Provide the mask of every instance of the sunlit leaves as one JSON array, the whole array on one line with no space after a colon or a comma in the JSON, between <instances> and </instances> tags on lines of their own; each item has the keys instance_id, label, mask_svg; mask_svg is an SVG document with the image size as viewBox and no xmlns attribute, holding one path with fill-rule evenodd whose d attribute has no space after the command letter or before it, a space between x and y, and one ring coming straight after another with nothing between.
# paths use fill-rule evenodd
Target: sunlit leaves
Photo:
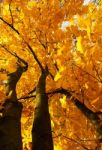
<instances>
[{"instance_id":1,"label":"sunlit leaves","mask_svg":"<svg viewBox=\"0 0 102 150\"><path fill-rule=\"evenodd\" d=\"M35 7L33 6L37 6L37 2L33 1L28 1L28 8L31 9Z\"/></svg>"},{"instance_id":2,"label":"sunlit leaves","mask_svg":"<svg viewBox=\"0 0 102 150\"><path fill-rule=\"evenodd\" d=\"M65 94L61 99L60 97L60 101L62 108L66 108L67 107L66 104L67 106L66 98Z\"/></svg>"},{"instance_id":3,"label":"sunlit leaves","mask_svg":"<svg viewBox=\"0 0 102 150\"><path fill-rule=\"evenodd\" d=\"M59 70L55 76L54 80L56 81L61 78L62 75L61 74L65 69L64 65L63 67L62 65Z\"/></svg>"},{"instance_id":4,"label":"sunlit leaves","mask_svg":"<svg viewBox=\"0 0 102 150\"><path fill-rule=\"evenodd\" d=\"M79 52L83 53L84 51L82 43L82 37L80 36L76 38L78 39L77 40L76 47Z\"/></svg>"},{"instance_id":5,"label":"sunlit leaves","mask_svg":"<svg viewBox=\"0 0 102 150\"><path fill-rule=\"evenodd\" d=\"M81 0L77 1L73 0L65 1L67 0L51 0L27 1L29 0L22 1L16 0L12 0L11 7L12 14L9 9L10 0L5 0L3 7L3 18L13 26L19 31L20 35L14 32L13 30L0 20L0 44L3 44L8 49L12 52L16 52L19 56L27 61L29 65L27 72L23 74L21 79L18 83L17 88L17 93L18 97L24 96L28 94L36 85L38 81L40 74L40 70L37 64L29 50L26 44L26 42L30 44L37 56L43 67L48 66L50 72L54 78L54 81L50 75L49 75L46 82L46 88L47 92L52 91L55 89L65 87L63 88L73 90L72 94L77 97L80 101L86 103L90 109L101 110L102 88L102 49L101 51L102 43L102 10L101 3L97 6L93 4L88 4L87 6L83 6L83 1ZM82 147L71 140L69 140L68 137L77 140L82 139L91 139L95 134L92 127L78 109L74 105L71 101L67 99L65 95L63 96L59 94L49 96L49 101L51 118L51 122L53 133L55 145L55 150L60 149L66 150L69 149L82 149ZM31 114L33 106L33 103L31 103L27 100L24 104L24 109L22 120L23 128L22 126L24 140L24 145L31 141L30 133L32 121L28 119L33 115ZM7 52L4 48L0 47L0 68L7 69L7 71L12 72L16 69L16 59ZM4 87L0 87L0 97L2 100ZM4 74L0 75L1 79L5 81L6 77ZM92 143L91 145L86 142L89 148L92 148ZM67 138L63 138L63 135L67 137Z\"/></svg>"}]
</instances>

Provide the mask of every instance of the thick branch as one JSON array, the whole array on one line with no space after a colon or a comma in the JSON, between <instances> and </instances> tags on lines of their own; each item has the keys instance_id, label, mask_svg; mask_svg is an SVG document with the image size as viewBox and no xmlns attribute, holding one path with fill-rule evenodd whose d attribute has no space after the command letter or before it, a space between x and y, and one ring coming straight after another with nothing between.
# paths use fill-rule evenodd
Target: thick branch
<instances>
[{"instance_id":1,"label":"thick branch","mask_svg":"<svg viewBox=\"0 0 102 150\"><path fill-rule=\"evenodd\" d=\"M80 102L77 98L73 97L72 99L72 101L79 110L80 108L80 110L90 121L95 127L97 131L98 135L98 139L102 142L102 129L101 120L98 115L98 113L94 112L87 107L84 103ZM72 93L74 92L71 92L65 89L61 88L62 89L58 89L52 92L47 93L50 94L55 94L59 93L64 94L69 98L71 98L72 97Z\"/></svg>"},{"instance_id":2,"label":"thick branch","mask_svg":"<svg viewBox=\"0 0 102 150\"><path fill-rule=\"evenodd\" d=\"M30 45L26 42L27 45L34 58L38 64L41 70L42 71L43 71L43 67L42 66L35 53Z\"/></svg>"},{"instance_id":3,"label":"thick branch","mask_svg":"<svg viewBox=\"0 0 102 150\"><path fill-rule=\"evenodd\" d=\"M27 62L26 62L22 59L16 55L16 56L19 60L18 59L19 63L17 63L17 67L16 71L12 73L8 73L7 76L7 80L5 82L6 91L6 95L9 96L10 101L16 101L17 100L16 91L16 85L22 74L24 72L27 70L28 66ZM23 65L22 63L23 61Z\"/></svg>"},{"instance_id":4,"label":"thick branch","mask_svg":"<svg viewBox=\"0 0 102 150\"><path fill-rule=\"evenodd\" d=\"M85 104L80 102L79 100L75 99L74 98L73 102L77 107L77 108L81 110L81 111L91 122L95 127L98 133L98 138L100 141L101 143L102 141L102 129L101 120L96 112L94 112L88 108L87 107Z\"/></svg>"},{"instance_id":5,"label":"thick branch","mask_svg":"<svg viewBox=\"0 0 102 150\"><path fill-rule=\"evenodd\" d=\"M20 35L19 31L16 29L15 29L13 25L9 23L1 17L0 18L1 22L2 21L7 25L19 35Z\"/></svg>"},{"instance_id":6,"label":"thick branch","mask_svg":"<svg viewBox=\"0 0 102 150\"><path fill-rule=\"evenodd\" d=\"M85 73L86 74L88 75L99 82L102 83L102 82L98 76L98 78L88 72L79 66L75 64L72 64L75 66Z\"/></svg>"},{"instance_id":7,"label":"thick branch","mask_svg":"<svg viewBox=\"0 0 102 150\"><path fill-rule=\"evenodd\" d=\"M4 45L0 44L1 47L3 48L10 54L18 59L18 63L22 63L21 62L23 63L23 66L24 64L23 69L25 65L25 70L26 68L25 72L26 71L28 67L28 63L17 55L16 53L12 52L9 50L8 51L8 47L7 49Z\"/></svg>"}]
</instances>

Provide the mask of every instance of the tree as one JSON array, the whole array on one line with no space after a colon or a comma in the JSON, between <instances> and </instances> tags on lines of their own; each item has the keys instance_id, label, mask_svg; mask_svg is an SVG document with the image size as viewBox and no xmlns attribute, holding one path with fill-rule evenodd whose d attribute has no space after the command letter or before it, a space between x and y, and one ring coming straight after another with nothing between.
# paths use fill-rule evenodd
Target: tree
<instances>
[{"instance_id":1,"label":"tree","mask_svg":"<svg viewBox=\"0 0 102 150\"><path fill-rule=\"evenodd\" d=\"M5 93L8 98L6 99L5 100L2 105L3 106L1 110L0 110L2 113L2 117L0 119L0 149L3 150L1 149L8 150L6 149L12 150L16 149L18 150L22 150L22 146L21 129L21 122L20 124L22 108L23 107L21 103L17 101L16 90L16 85L21 76L23 72L27 70L27 63L16 55L13 56L16 56L18 58L19 62L17 65L17 68L15 72L7 74L7 81L6 79L4 83L5 85ZM25 63L23 65L22 67L21 63Z\"/></svg>"},{"instance_id":2,"label":"tree","mask_svg":"<svg viewBox=\"0 0 102 150\"><path fill-rule=\"evenodd\" d=\"M52 139L51 124L50 117L48 107L48 97L45 90L46 80L46 78L48 74L48 69L46 66L45 70L42 68L41 76L40 76L36 89L36 99L34 120L32 130L32 149L37 150L42 150L40 149L44 150L43 149L53 150L53 143Z\"/></svg>"},{"instance_id":3,"label":"tree","mask_svg":"<svg viewBox=\"0 0 102 150\"><path fill-rule=\"evenodd\" d=\"M27 62L29 66L27 72L22 77L17 88L18 97L19 101L23 100L25 118L30 118L30 119L24 119L22 124L26 124L28 127L31 121L31 116L34 110L34 122L36 119L36 111L42 115L38 110L33 108L39 107L37 101L45 103L41 95L38 94L37 89L44 92L46 103L47 115L48 113L48 108L47 101L49 98L49 106L53 135L55 149L61 149L62 145L64 149L72 149L78 147L78 148L89 149L101 148L102 131L101 122L101 99L102 69L101 57L102 59L101 47L102 43L101 38L101 30L100 16L102 7L101 2L95 3L90 3L87 5L83 5L83 1L81 0L77 2L73 0L67 1L51 0L31 1L5 0L3 4L3 11L0 20L1 31L0 44L1 48L0 52L1 58L1 78L5 78L2 71L6 69L5 68L11 72L15 70L15 65L9 62L15 62L15 58L10 55L15 52ZM49 75L44 77L44 85L43 87L39 84L41 79L44 74L47 65L48 69ZM35 125L31 133L36 135L33 136L34 142L37 137L37 132L38 128L35 130ZM48 128L50 132L49 140L51 138L51 129L49 124ZM50 119L48 119L47 126L50 122ZM41 67L44 70L43 75ZM1 92L1 99L3 96L2 92ZM45 125L41 128L44 129ZM32 102L34 99L34 105ZM52 139L50 144L52 145Z\"/></svg>"}]
</instances>

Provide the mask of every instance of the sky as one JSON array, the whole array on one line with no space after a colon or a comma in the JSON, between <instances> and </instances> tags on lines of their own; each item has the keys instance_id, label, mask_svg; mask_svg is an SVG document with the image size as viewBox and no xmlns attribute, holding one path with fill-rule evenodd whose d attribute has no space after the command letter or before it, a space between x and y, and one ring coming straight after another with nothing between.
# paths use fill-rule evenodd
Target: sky
<instances>
[{"instance_id":1,"label":"sky","mask_svg":"<svg viewBox=\"0 0 102 150\"><path fill-rule=\"evenodd\" d=\"M84 0L84 5L86 5L90 2L92 1L90 0Z\"/></svg>"},{"instance_id":2,"label":"sky","mask_svg":"<svg viewBox=\"0 0 102 150\"><path fill-rule=\"evenodd\" d=\"M68 21L63 21L61 26L61 30L66 31L66 29L68 26L69 25L70 25ZM87 5L88 3L92 1L93 0L84 0L84 1L83 5Z\"/></svg>"}]
</instances>

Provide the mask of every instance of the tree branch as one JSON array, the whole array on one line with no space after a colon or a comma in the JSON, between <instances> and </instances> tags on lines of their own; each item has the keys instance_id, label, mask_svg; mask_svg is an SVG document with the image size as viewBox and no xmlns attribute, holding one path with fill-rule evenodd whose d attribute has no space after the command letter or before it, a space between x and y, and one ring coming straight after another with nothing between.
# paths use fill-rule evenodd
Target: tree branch
<instances>
[{"instance_id":1,"label":"tree branch","mask_svg":"<svg viewBox=\"0 0 102 150\"><path fill-rule=\"evenodd\" d=\"M25 66L26 71L28 67L28 63L17 55L15 52L10 52L12 51L8 50L8 48L1 44L0 45L2 48L3 48L10 54L18 59L18 64L19 64L22 62Z\"/></svg>"},{"instance_id":2,"label":"tree branch","mask_svg":"<svg viewBox=\"0 0 102 150\"><path fill-rule=\"evenodd\" d=\"M88 108L85 104L81 102L75 97L73 97L73 91L70 91L66 89L60 88L62 89L57 89L54 91L46 93L49 94L55 94L59 93L64 94L69 98L71 98L72 101L79 110L86 116L95 127L97 131L98 135L98 139L101 143L102 141L102 130L101 119L99 117L97 112L94 112Z\"/></svg>"},{"instance_id":3,"label":"tree branch","mask_svg":"<svg viewBox=\"0 0 102 150\"><path fill-rule=\"evenodd\" d=\"M12 0L10 0L9 6L10 16L11 14L12 25L13 27L13 17L11 7Z\"/></svg>"},{"instance_id":4,"label":"tree branch","mask_svg":"<svg viewBox=\"0 0 102 150\"><path fill-rule=\"evenodd\" d=\"M97 78L93 75L88 72L76 64L72 64L75 66L85 73L86 74L90 76L99 82L102 83L102 81L98 78Z\"/></svg>"},{"instance_id":5,"label":"tree branch","mask_svg":"<svg viewBox=\"0 0 102 150\"><path fill-rule=\"evenodd\" d=\"M0 18L1 22L2 21L7 25L19 35L20 35L19 31L16 29L15 29L13 25L9 23L1 17Z\"/></svg>"},{"instance_id":6,"label":"tree branch","mask_svg":"<svg viewBox=\"0 0 102 150\"><path fill-rule=\"evenodd\" d=\"M29 44L29 43L26 42L18 30L16 29L15 28L12 24L9 23L1 17L0 16L0 20L1 20L7 25L21 37L22 37L22 38L29 49L32 54L34 58L38 64L41 70L42 72L43 70L43 68L35 53L32 48Z\"/></svg>"}]
</instances>

